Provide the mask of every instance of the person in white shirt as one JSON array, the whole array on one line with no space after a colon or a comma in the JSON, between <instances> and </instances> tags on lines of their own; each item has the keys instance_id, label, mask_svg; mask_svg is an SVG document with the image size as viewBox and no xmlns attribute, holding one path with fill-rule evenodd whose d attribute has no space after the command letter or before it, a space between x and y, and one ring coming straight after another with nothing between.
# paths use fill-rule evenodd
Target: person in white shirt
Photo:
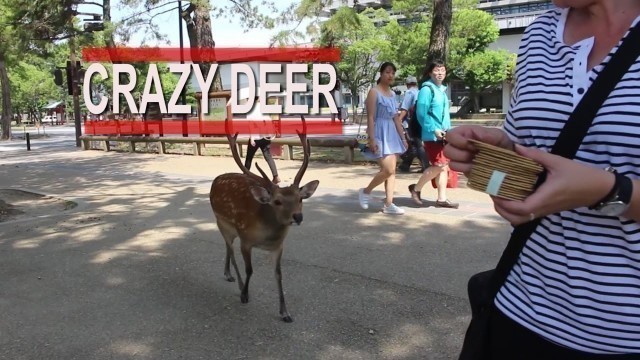
<instances>
[{"instance_id":1,"label":"person in white shirt","mask_svg":"<svg viewBox=\"0 0 640 360\"><path fill-rule=\"evenodd\" d=\"M247 151L245 159L245 168L250 169L255 154L258 148L262 151L264 158L270 169L273 177L272 181L276 184L280 183L281 180L278 174L276 165L271 154L270 149L271 139L276 135L271 133L262 133L254 134L250 134ZM255 98L253 109L247 114L247 120L258 121L263 121L262 128L265 125L270 128L272 119L270 115L262 113L260 106L259 96Z\"/></svg>"}]
</instances>

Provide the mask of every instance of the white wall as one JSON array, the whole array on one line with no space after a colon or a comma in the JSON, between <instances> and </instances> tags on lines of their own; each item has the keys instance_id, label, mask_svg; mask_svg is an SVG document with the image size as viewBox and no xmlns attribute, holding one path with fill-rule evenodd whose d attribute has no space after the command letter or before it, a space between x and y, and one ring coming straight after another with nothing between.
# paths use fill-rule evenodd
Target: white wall
<instances>
[{"instance_id":1,"label":"white wall","mask_svg":"<svg viewBox=\"0 0 640 360\"><path fill-rule=\"evenodd\" d=\"M513 34L509 35L502 35L493 43L489 45L489 49L496 50L504 49L512 53L517 54L521 39L523 35L521 34ZM505 82L502 89L502 110L505 114L509 110L511 93L511 86Z\"/></svg>"},{"instance_id":2,"label":"white wall","mask_svg":"<svg viewBox=\"0 0 640 360\"><path fill-rule=\"evenodd\" d=\"M280 64L282 73L271 73L267 74L266 81L270 83L276 83L280 84L280 91L286 90L286 70L287 64L279 63L269 63L272 64ZM231 90L231 64L223 64L218 66L218 71L221 77L222 85L224 90ZM238 91L240 100L248 98L249 90L249 77L239 72L238 79ZM293 78L293 82L298 83L303 83L307 84L307 94L312 95L312 80L305 78L304 74L300 73L296 73ZM258 90L260 81L260 63L255 62L243 63L248 65L253 71L256 86ZM200 92L201 90L195 76L192 74L190 81L195 92ZM301 99L306 93L294 93L293 103L298 104L303 103Z\"/></svg>"},{"instance_id":3,"label":"white wall","mask_svg":"<svg viewBox=\"0 0 640 360\"><path fill-rule=\"evenodd\" d=\"M496 50L503 49L513 53L517 54L518 52L519 45L523 35L521 34L514 34L510 35L500 35L498 39L493 43L488 46L489 49Z\"/></svg>"}]
</instances>

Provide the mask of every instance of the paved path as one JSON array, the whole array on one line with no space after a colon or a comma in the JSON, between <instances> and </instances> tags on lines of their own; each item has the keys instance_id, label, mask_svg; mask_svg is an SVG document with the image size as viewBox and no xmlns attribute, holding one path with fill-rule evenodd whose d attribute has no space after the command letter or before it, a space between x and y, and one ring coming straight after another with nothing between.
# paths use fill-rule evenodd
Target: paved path
<instances>
[{"instance_id":1,"label":"paved path","mask_svg":"<svg viewBox=\"0 0 640 360\"><path fill-rule=\"evenodd\" d=\"M289 232L283 262L284 287L294 323L285 325L277 317L277 294L270 257L255 250L249 304L240 304L237 286L223 280L224 243L214 224L207 197L211 181L219 173L238 170L231 159L222 157L166 156L78 150L71 144L49 147L43 142L30 152L20 148L0 152L0 188L28 189L79 203L77 208L52 216L0 223L0 313L0 359L455 359L469 318L465 283L471 274L494 266L505 243L510 227L495 214L486 195L467 189L452 189L451 197L462 204L459 210L413 206L405 189L418 174L398 174L396 202L407 210L406 216L388 216L373 210L362 211L357 204L357 189L369 181L376 167L311 162L303 181L319 179L321 184L316 194L305 203L304 223ZM292 181L300 161L276 161L285 181ZM0 144L5 149L14 145Z\"/></svg>"}]
</instances>

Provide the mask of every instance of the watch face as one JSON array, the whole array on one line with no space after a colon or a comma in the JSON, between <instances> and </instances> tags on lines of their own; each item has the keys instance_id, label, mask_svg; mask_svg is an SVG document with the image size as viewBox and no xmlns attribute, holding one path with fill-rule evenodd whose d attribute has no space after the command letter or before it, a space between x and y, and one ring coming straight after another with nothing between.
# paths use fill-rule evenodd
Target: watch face
<instances>
[{"instance_id":1,"label":"watch face","mask_svg":"<svg viewBox=\"0 0 640 360\"><path fill-rule=\"evenodd\" d=\"M627 205L622 202L618 201L614 202L612 202L604 205L600 210L601 213L608 216L617 216L623 213L626 209Z\"/></svg>"}]
</instances>

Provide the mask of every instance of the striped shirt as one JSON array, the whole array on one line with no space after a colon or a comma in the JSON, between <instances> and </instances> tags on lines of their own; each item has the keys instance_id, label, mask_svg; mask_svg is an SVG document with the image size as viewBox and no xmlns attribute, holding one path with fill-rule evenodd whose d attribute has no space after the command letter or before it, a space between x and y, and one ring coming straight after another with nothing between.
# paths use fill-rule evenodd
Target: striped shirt
<instances>
[{"instance_id":1,"label":"striped shirt","mask_svg":"<svg viewBox=\"0 0 640 360\"><path fill-rule=\"evenodd\" d=\"M640 353L640 223L626 218L605 216L584 207L545 217L530 238L495 301L497 307L508 316L527 328L556 344L585 352L605 354L624 353ZM585 92L618 47L614 48L601 64L587 72L587 57L593 45L593 37L570 46L563 43L563 33L568 9L553 9L537 18L526 30L521 42L516 70L516 83L504 129L512 141L550 151L563 126ZM599 168L610 166L633 179L640 179L640 60L638 58L601 107L574 160Z\"/></svg>"}]
</instances>

